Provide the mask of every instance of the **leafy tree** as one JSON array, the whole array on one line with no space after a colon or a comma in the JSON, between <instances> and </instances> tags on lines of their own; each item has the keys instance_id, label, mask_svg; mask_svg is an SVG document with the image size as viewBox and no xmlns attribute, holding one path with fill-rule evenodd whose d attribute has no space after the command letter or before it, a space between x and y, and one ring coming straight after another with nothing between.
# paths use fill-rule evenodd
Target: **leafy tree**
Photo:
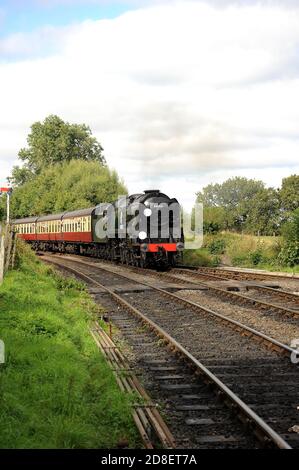
<instances>
[{"instance_id":1,"label":"leafy tree","mask_svg":"<svg viewBox=\"0 0 299 470\"><path fill-rule=\"evenodd\" d=\"M273 188L264 188L255 194L250 203L250 209L246 220L245 229L247 232L256 233L263 235L271 235L278 232L282 217L281 218L280 200L278 191Z\"/></svg>"},{"instance_id":2,"label":"leafy tree","mask_svg":"<svg viewBox=\"0 0 299 470\"><path fill-rule=\"evenodd\" d=\"M197 193L197 202L201 202L207 208L221 208L225 211L224 228L238 230L243 228L251 208L251 202L255 195L265 188L264 182L246 178L244 177L235 177L227 180L221 184L210 184L203 189L202 192Z\"/></svg>"},{"instance_id":3,"label":"leafy tree","mask_svg":"<svg viewBox=\"0 0 299 470\"><path fill-rule=\"evenodd\" d=\"M282 186L280 192L280 196L282 204L282 208L286 211L292 211L296 210L299 206L299 175L292 175L282 180Z\"/></svg>"},{"instance_id":4,"label":"leafy tree","mask_svg":"<svg viewBox=\"0 0 299 470\"><path fill-rule=\"evenodd\" d=\"M72 160L95 161L105 166L105 160L102 146L92 134L90 128L84 124L71 124L54 115L50 115L42 122L35 122L31 127L31 132L27 137L28 147L20 150L19 157L25 164L21 167L14 167L10 180L13 185L21 185L28 181L40 173L46 168L61 163L68 162Z\"/></svg>"},{"instance_id":5,"label":"leafy tree","mask_svg":"<svg viewBox=\"0 0 299 470\"><path fill-rule=\"evenodd\" d=\"M203 229L205 233L216 233L227 228L227 220L226 216L227 216L225 209L221 207L204 207L203 216Z\"/></svg>"},{"instance_id":6,"label":"leafy tree","mask_svg":"<svg viewBox=\"0 0 299 470\"><path fill-rule=\"evenodd\" d=\"M16 218L37 215L62 212L66 210L74 210L94 206L102 202L110 202L117 199L118 195L122 195L127 194L127 190L115 171L111 171L107 166L103 166L98 162L72 160L72 161L54 165L48 168L43 170L37 175L21 186L15 188L11 201L12 216Z\"/></svg>"},{"instance_id":7,"label":"leafy tree","mask_svg":"<svg viewBox=\"0 0 299 470\"><path fill-rule=\"evenodd\" d=\"M202 192L197 193L197 201L202 203L208 207L223 207L231 209L237 208L241 204L244 202L249 202L255 194L265 186L263 182L243 177L235 177L227 180L221 184L210 184L203 189Z\"/></svg>"}]
</instances>

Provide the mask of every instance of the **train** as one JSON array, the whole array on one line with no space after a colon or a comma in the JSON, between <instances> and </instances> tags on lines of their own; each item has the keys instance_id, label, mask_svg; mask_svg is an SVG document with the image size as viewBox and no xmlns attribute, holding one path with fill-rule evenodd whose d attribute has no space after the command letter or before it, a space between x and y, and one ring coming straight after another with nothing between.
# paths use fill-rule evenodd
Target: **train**
<instances>
[{"instance_id":1,"label":"train","mask_svg":"<svg viewBox=\"0 0 299 470\"><path fill-rule=\"evenodd\" d=\"M184 247L184 235L181 220L181 208L177 200L166 195L159 190L146 190L141 193L125 196L109 204L101 203L96 206L83 210L67 211L59 214L31 217L13 220L12 226L18 237L30 244L34 250L69 254L84 255L144 268L150 268L165 269L178 264L181 260Z\"/></svg>"}]
</instances>

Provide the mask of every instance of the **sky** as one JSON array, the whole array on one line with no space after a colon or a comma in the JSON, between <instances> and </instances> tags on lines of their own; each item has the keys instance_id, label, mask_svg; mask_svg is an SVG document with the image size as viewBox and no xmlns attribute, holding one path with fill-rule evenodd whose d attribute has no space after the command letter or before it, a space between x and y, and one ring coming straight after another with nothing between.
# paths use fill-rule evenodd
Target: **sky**
<instances>
[{"instance_id":1,"label":"sky","mask_svg":"<svg viewBox=\"0 0 299 470\"><path fill-rule=\"evenodd\" d=\"M4 183L16 163L19 149L25 146L31 124L51 114L57 114L68 122L88 124L104 148L109 167L116 169L127 185L130 193L157 188L178 199L189 210L195 199L195 193L210 183L221 182L232 176L243 176L262 180L269 186L279 187L282 178L299 172L299 2L294 0L202 0L198 1L96 0L0 0L0 186Z\"/></svg>"}]
</instances>

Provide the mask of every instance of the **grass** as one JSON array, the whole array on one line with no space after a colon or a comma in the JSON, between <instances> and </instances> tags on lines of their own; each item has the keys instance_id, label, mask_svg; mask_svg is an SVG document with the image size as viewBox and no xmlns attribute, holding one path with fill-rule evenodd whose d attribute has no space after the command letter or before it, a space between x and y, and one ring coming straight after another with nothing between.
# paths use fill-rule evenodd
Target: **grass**
<instances>
[{"instance_id":1,"label":"grass","mask_svg":"<svg viewBox=\"0 0 299 470\"><path fill-rule=\"evenodd\" d=\"M5 342L6 354L6 363L0 365L0 448L114 448L122 441L128 441L130 447L140 447L140 441L131 414L130 398L119 390L112 372L97 348L88 331L89 322L97 313L97 307L91 300L80 283L71 279L67 280L59 275L51 268L41 263L28 247L20 244L18 269L9 273L0 289L0 338Z\"/></svg>"},{"instance_id":2,"label":"grass","mask_svg":"<svg viewBox=\"0 0 299 470\"><path fill-rule=\"evenodd\" d=\"M280 265L277 260L282 246L282 239L279 237L259 237L250 235L225 232L213 235L209 234L204 235L204 240L203 247L197 250L186 250L184 253L184 263L199 266L216 266L223 264L230 266L264 269L271 271L276 271L294 273L299 273L299 266L290 267Z\"/></svg>"}]
</instances>

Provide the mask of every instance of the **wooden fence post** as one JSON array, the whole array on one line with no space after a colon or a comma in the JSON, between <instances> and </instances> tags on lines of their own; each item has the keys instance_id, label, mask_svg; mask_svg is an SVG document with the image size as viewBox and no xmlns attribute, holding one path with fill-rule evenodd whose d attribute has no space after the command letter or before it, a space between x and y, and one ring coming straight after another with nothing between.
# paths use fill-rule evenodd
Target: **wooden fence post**
<instances>
[{"instance_id":1,"label":"wooden fence post","mask_svg":"<svg viewBox=\"0 0 299 470\"><path fill-rule=\"evenodd\" d=\"M15 265L16 252L17 242L16 232L14 231L12 235L13 241L12 257L11 260L11 268L14 269Z\"/></svg>"},{"instance_id":2,"label":"wooden fence post","mask_svg":"<svg viewBox=\"0 0 299 470\"><path fill-rule=\"evenodd\" d=\"M15 233L11 232L9 225L4 226L0 224L0 286L3 282L3 279L10 266L10 264L14 264L15 256Z\"/></svg>"}]
</instances>

